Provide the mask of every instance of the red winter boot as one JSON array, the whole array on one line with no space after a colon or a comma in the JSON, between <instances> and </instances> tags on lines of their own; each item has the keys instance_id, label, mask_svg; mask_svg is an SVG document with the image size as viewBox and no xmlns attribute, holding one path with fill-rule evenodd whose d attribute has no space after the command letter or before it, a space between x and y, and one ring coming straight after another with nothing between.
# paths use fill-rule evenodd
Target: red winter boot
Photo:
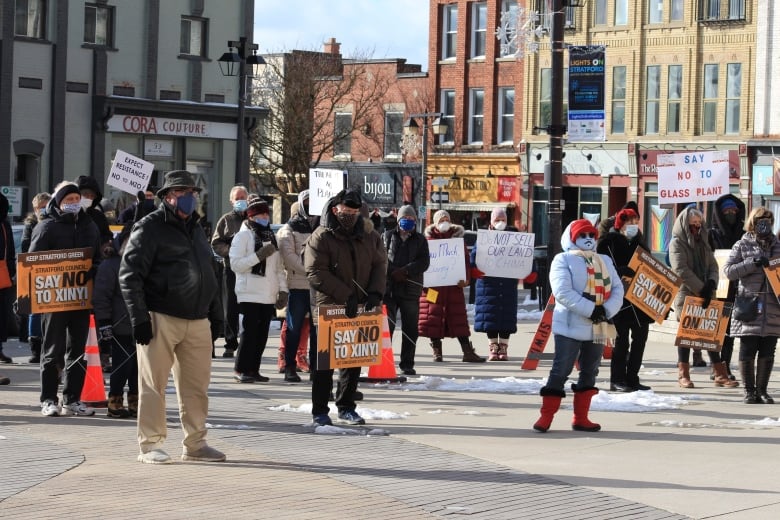
<instances>
[{"instance_id":1,"label":"red winter boot","mask_svg":"<svg viewBox=\"0 0 780 520\"><path fill-rule=\"evenodd\" d=\"M543 433L548 431L551 425L554 415L559 409L562 398L565 397L565 392L544 387L540 390L540 394L542 397L542 405L540 411L541 416L533 426L535 430Z\"/></svg>"},{"instance_id":2,"label":"red winter boot","mask_svg":"<svg viewBox=\"0 0 780 520\"><path fill-rule=\"evenodd\" d=\"M578 431L596 432L601 429L600 424L591 422L588 418L588 414L592 398L598 393L598 389L593 387L581 389L576 389L573 384L572 389L574 392L574 416L572 424L572 429Z\"/></svg>"}]
</instances>

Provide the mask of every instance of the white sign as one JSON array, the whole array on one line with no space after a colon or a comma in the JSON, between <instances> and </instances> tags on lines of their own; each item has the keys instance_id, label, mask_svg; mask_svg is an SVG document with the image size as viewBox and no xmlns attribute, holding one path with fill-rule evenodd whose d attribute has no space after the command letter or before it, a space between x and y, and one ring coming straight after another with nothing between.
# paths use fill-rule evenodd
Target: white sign
<instances>
[{"instance_id":1,"label":"white sign","mask_svg":"<svg viewBox=\"0 0 780 520\"><path fill-rule=\"evenodd\" d=\"M108 131L113 132L152 135L171 135L187 137L193 137L227 139L235 140L237 136L236 124L194 120L165 118L149 116L129 115L115 115L108 120Z\"/></svg>"},{"instance_id":2,"label":"white sign","mask_svg":"<svg viewBox=\"0 0 780 520\"><path fill-rule=\"evenodd\" d=\"M460 281L466 281L466 270L465 243L463 238L434 239L428 242L429 247L430 263L428 270L424 274L424 287L431 287L454 286Z\"/></svg>"},{"instance_id":3,"label":"white sign","mask_svg":"<svg viewBox=\"0 0 780 520\"><path fill-rule=\"evenodd\" d=\"M107 179L106 184L128 193L135 195L140 191L145 191L150 181L154 168L153 163L148 162L127 153L121 150L117 150L112 166Z\"/></svg>"},{"instance_id":4,"label":"white sign","mask_svg":"<svg viewBox=\"0 0 780 520\"><path fill-rule=\"evenodd\" d=\"M341 170L311 168L309 171L309 202L308 215L320 215L328 200L344 189L344 172Z\"/></svg>"},{"instance_id":5,"label":"white sign","mask_svg":"<svg viewBox=\"0 0 780 520\"><path fill-rule=\"evenodd\" d=\"M9 205L8 212L8 216L22 216L23 195L24 189L23 187L3 186L0 191L7 198Z\"/></svg>"},{"instance_id":6,"label":"white sign","mask_svg":"<svg viewBox=\"0 0 780 520\"><path fill-rule=\"evenodd\" d=\"M476 267L487 276L517 279L522 279L528 276L533 268L535 234L529 233L489 230L478 230L476 246Z\"/></svg>"},{"instance_id":7,"label":"white sign","mask_svg":"<svg viewBox=\"0 0 780 520\"><path fill-rule=\"evenodd\" d=\"M729 151L714 151L704 152L695 152L664 154L658 155L657 162L658 188L658 204L668 204L707 201L715 200L729 192Z\"/></svg>"},{"instance_id":8,"label":"white sign","mask_svg":"<svg viewBox=\"0 0 780 520\"><path fill-rule=\"evenodd\" d=\"M449 179L441 177L436 177L431 180L431 184L436 187L438 188L442 188L446 187L449 183Z\"/></svg>"}]
</instances>

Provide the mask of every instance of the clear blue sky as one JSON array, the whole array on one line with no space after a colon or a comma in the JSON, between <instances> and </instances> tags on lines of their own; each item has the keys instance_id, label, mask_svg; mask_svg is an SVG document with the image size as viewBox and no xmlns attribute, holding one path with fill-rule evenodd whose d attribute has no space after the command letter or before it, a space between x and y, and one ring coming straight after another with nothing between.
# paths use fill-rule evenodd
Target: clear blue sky
<instances>
[{"instance_id":1,"label":"clear blue sky","mask_svg":"<svg viewBox=\"0 0 780 520\"><path fill-rule=\"evenodd\" d=\"M293 49L310 50L322 50L322 43L332 37L341 43L341 54L348 59L356 54L362 57L369 56L373 58L405 58L408 63L420 64L424 70L428 70L428 0L260 0L255 2L254 41L259 44L261 53L288 51Z\"/></svg>"}]
</instances>

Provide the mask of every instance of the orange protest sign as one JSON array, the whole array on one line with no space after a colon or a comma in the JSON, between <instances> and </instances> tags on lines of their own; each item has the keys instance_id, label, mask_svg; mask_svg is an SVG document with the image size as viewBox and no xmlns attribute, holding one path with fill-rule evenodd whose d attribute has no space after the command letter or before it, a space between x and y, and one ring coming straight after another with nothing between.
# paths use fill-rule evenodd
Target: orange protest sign
<instances>
[{"instance_id":1,"label":"orange protest sign","mask_svg":"<svg viewBox=\"0 0 780 520\"><path fill-rule=\"evenodd\" d=\"M670 268L659 261L647 251L641 248L637 248L628 265L635 273L625 292L625 298L644 313L651 317L658 323L663 322L679 290L680 280L678 276L672 272Z\"/></svg>"},{"instance_id":2,"label":"orange protest sign","mask_svg":"<svg viewBox=\"0 0 780 520\"><path fill-rule=\"evenodd\" d=\"M769 259L769 266L764 268L769 284L774 294L780 302L780 257Z\"/></svg>"},{"instance_id":3,"label":"orange protest sign","mask_svg":"<svg viewBox=\"0 0 780 520\"><path fill-rule=\"evenodd\" d=\"M731 303L716 300L712 300L707 308L702 308L703 298L688 296L685 299L675 342L676 346L684 348L699 348L719 352L723 345L723 341L726 334L732 307Z\"/></svg>"},{"instance_id":4,"label":"orange protest sign","mask_svg":"<svg viewBox=\"0 0 780 520\"><path fill-rule=\"evenodd\" d=\"M42 251L17 255L17 296L19 312L25 314L46 313L88 309L92 309L92 293L93 283L91 279L87 280L89 271L92 266L92 247L51 251Z\"/></svg>"},{"instance_id":5,"label":"orange protest sign","mask_svg":"<svg viewBox=\"0 0 780 520\"><path fill-rule=\"evenodd\" d=\"M383 317L380 307L367 313L361 309L355 318L349 318L344 315L345 306L335 305L320 305L317 309L318 330L317 339L317 370L324 370L377 365L382 362L382 329Z\"/></svg>"}]
</instances>

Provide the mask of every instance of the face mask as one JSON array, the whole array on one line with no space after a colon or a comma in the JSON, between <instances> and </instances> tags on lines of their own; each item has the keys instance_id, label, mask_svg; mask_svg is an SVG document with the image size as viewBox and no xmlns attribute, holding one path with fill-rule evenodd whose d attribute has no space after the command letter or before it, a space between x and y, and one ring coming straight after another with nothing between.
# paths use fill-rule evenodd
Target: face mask
<instances>
[{"instance_id":1,"label":"face mask","mask_svg":"<svg viewBox=\"0 0 780 520\"><path fill-rule=\"evenodd\" d=\"M737 219L737 215L734 213L727 213L729 214L724 214L723 217L724 219L727 224L731 225L735 224Z\"/></svg>"},{"instance_id":2,"label":"face mask","mask_svg":"<svg viewBox=\"0 0 780 520\"><path fill-rule=\"evenodd\" d=\"M64 213L77 214L81 209L81 203L71 203L69 204L63 204L59 207Z\"/></svg>"},{"instance_id":3,"label":"face mask","mask_svg":"<svg viewBox=\"0 0 780 520\"><path fill-rule=\"evenodd\" d=\"M176 209L188 216L193 213L197 204L197 200L193 193L187 193L176 198Z\"/></svg>"},{"instance_id":4,"label":"face mask","mask_svg":"<svg viewBox=\"0 0 780 520\"><path fill-rule=\"evenodd\" d=\"M85 210L89 209L92 206L93 200L85 197L81 197L80 202L80 206Z\"/></svg>"},{"instance_id":5,"label":"face mask","mask_svg":"<svg viewBox=\"0 0 780 520\"><path fill-rule=\"evenodd\" d=\"M415 220L406 218L401 218L399 222L399 226L402 230L406 231L410 231L414 229L416 224Z\"/></svg>"},{"instance_id":6,"label":"face mask","mask_svg":"<svg viewBox=\"0 0 780 520\"><path fill-rule=\"evenodd\" d=\"M638 233L639 229L638 225L634 224L630 224L625 226L625 235L629 238L634 238Z\"/></svg>"},{"instance_id":7,"label":"face mask","mask_svg":"<svg viewBox=\"0 0 780 520\"><path fill-rule=\"evenodd\" d=\"M341 226L347 231L351 231L354 227L358 217L358 214L349 214L340 212L336 213L336 217Z\"/></svg>"},{"instance_id":8,"label":"face mask","mask_svg":"<svg viewBox=\"0 0 780 520\"><path fill-rule=\"evenodd\" d=\"M248 204L246 200L238 200L233 203L233 209L237 212L242 212L246 210L248 206Z\"/></svg>"},{"instance_id":9,"label":"face mask","mask_svg":"<svg viewBox=\"0 0 780 520\"><path fill-rule=\"evenodd\" d=\"M256 216L257 217L253 217L254 222L263 227L267 227L269 223L269 219Z\"/></svg>"},{"instance_id":10,"label":"face mask","mask_svg":"<svg viewBox=\"0 0 780 520\"><path fill-rule=\"evenodd\" d=\"M153 199L145 199L143 203L143 207L145 211L150 212L154 210L155 208L155 204Z\"/></svg>"},{"instance_id":11,"label":"face mask","mask_svg":"<svg viewBox=\"0 0 780 520\"><path fill-rule=\"evenodd\" d=\"M496 230L502 231L506 228L506 224L507 225L505 221L498 221L493 224L493 228Z\"/></svg>"},{"instance_id":12,"label":"face mask","mask_svg":"<svg viewBox=\"0 0 780 520\"><path fill-rule=\"evenodd\" d=\"M756 234L763 237L768 236L772 234L772 225L770 219L761 219L757 221L755 226Z\"/></svg>"},{"instance_id":13,"label":"face mask","mask_svg":"<svg viewBox=\"0 0 780 520\"><path fill-rule=\"evenodd\" d=\"M581 250L586 251L590 251L594 249L596 244L595 238L590 238L578 237L576 241L575 240L575 245Z\"/></svg>"},{"instance_id":14,"label":"face mask","mask_svg":"<svg viewBox=\"0 0 780 520\"><path fill-rule=\"evenodd\" d=\"M450 223L445 221L446 222L441 222L436 225L437 229L441 232L447 232L450 228Z\"/></svg>"}]
</instances>

